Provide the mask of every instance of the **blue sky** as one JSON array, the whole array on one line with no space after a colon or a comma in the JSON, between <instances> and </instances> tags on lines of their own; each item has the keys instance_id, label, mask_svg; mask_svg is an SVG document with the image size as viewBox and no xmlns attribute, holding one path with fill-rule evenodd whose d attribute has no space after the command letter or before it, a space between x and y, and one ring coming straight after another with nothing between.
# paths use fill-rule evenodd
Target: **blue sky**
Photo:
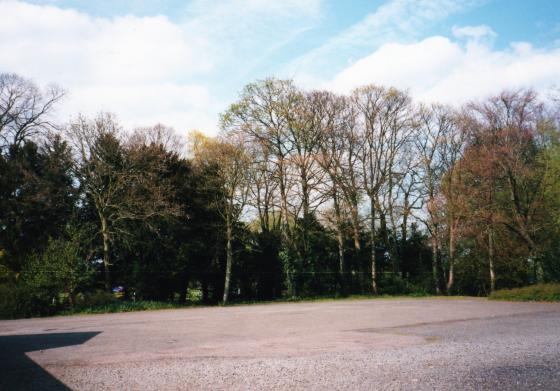
<instances>
[{"instance_id":1,"label":"blue sky","mask_svg":"<svg viewBox=\"0 0 560 391\"><path fill-rule=\"evenodd\" d=\"M44 84L54 82L68 90L69 94L59 114L64 120L80 112L91 115L101 110L115 112L126 127L147 126L160 122L174 127L182 134L195 128L211 134L216 134L218 114L232 102L245 84L269 76L292 78L304 88L322 88L344 93L361 84L369 83L386 84L408 89L417 100L457 104L494 93L504 88L533 87L545 95L560 78L560 0L287 0L193 0L189 1L141 0L36 0L30 1L0 0L0 53L13 53L0 56L0 72L15 72Z\"/></svg>"}]
</instances>

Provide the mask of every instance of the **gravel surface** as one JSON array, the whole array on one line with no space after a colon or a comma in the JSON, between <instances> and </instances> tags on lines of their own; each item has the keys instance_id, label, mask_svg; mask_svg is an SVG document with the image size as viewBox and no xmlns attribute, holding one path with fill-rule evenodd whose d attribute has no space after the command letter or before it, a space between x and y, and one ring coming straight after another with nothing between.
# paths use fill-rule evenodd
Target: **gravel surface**
<instances>
[{"instance_id":1,"label":"gravel surface","mask_svg":"<svg viewBox=\"0 0 560 391\"><path fill-rule=\"evenodd\" d=\"M0 322L0 389L93 390L286 390L560 390L560 304L494 302L478 299L401 299L395 300L368 300L240 306L33 319Z\"/></svg>"}]
</instances>

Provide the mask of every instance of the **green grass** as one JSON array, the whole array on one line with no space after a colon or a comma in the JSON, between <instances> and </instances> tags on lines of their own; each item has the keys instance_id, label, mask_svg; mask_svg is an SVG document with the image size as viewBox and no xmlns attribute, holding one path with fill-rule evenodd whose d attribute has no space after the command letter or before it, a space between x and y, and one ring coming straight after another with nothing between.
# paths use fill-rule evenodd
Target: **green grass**
<instances>
[{"instance_id":1,"label":"green grass","mask_svg":"<svg viewBox=\"0 0 560 391\"><path fill-rule=\"evenodd\" d=\"M165 309L182 308L190 305L186 304L182 304L166 302L150 301L116 301L110 303L99 305L83 307L61 311L58 315L89 314L111 313L140 311Z\"/></svg>"},{"instance_id":2,"label":"green grass","mask_svg":"<svg viewBox=\"0 0 560 391\"><path fill-rule=\"evenodd\" d=\"M384 299L420 298L425 297L432 297L431 295L422 293L413 293L409 294L397 295L380 294L382 295L364 294L353 294L346 296L325 295L317 296L287 297L271 300L241 300L233 301L227 304L229 306L242 305L265 304L283 303L302 302L319 302L323 301L346 300L346 301L353 300Z\"/></svg>"},{"instance_id":3,"label":"green grass","mask_svg":"<svg viewBox=\"0 0 560 391\"><path fill-rule=\"evenodd\" d=\"M147 301L116 301L108 303L81 307L65 310L55 315L63 315L97 314L142 311L199 307L222 306L222 304L211 304L199 302L189 302L182 304L169 302ZM424 298L441 299L445 300L471 298L463 296L435 296L423 294L390 295L354 294L347 296L318 296L304 297L282 298L274 300L262 301L257 300L245 301L232 301L225 306L233 306L263 304L271 304L301 302L346 301L375 299L378 300L395 300L407 298Z\"/></svg>"},{"instance_id":4,"label":"green grass","mask_svg":"<svg viewBox=\"0 0 560 391\"><path fill-rule=\"evenodd\" d=\"M489 299L492 300L521 301L547 301L549 302L560 301L560 283L551 283L547 284L538 284L519 288L498 290L490 294Z\"/></svg>"},{"instance_id":5,"label":"green grass","mask_svg":"<svg viewBox=\"0 0 560 391\"><path fill-rule=\"evenodd\" d=\"M55 314L62 315L94 314L127 312L181 308L223 305L219 303L215 304L211 304L199 302L189 302L182 304L169 302L151 301L115 301L108 303L79 307L72 309L68 309ZM284 298L266 301L260 300L241 301L237 300L232 301L225 306L283 303L298 302L317 302L322 301L345 300L385 299L392 299L422 297L428 297L425 295L412 294L408 295L384 295L356 294L342 297L332 296L322 296L302 297Z\"/></svg>"}]
</instances>

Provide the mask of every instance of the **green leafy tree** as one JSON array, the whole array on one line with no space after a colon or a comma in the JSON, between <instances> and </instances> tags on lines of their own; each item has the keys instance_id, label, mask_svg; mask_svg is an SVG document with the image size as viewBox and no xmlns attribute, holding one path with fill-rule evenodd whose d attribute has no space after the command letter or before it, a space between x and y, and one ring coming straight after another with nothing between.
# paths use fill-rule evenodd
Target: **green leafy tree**
<instances>
[{"instance_id":1,"label":"green leafy tree","mask_svg":"<svg viewBox=\"0 0 560 391\"><path fill-rule=\"evenodd\" d=\"M95 274L85 244L89 233L74 230L70 232L67 238L50 239L43 253L36 253L31 256L22 273L22 281L33 300L43 305L48 304L51 300L58 301L61 295L68 300L68 303L72 308L75 304L75 295L80 289L88 286Z\"/></svg>"},{"instance_id":2,"label":"green leafy tree","mask_svg":"<svg viewBox=\"0 0 560 391\"><path fill-rule=\"evenodd\" d=\"M20 146L11 146L8 153L0 156L0 250L3 254L0 258L0 262L16 275L21 271L29 254L41 250L46 244L48 237L56 238L64 232L66 223L73 215L78 197L78 189L72 174L72 160L69 147L60 137L56 136L39 145L29 141Z\"/></svg>"}]
</instances>

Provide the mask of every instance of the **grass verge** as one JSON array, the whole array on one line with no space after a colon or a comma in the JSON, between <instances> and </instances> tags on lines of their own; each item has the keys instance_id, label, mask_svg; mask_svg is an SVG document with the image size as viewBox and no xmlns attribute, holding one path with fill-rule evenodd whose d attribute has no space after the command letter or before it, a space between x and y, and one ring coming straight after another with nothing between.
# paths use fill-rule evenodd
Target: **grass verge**
<instances>
[{"instance_id":1,"label":"grass verge","mask_svg":"<svg viewBox=\"0 0 560 391\"><path fill-rule=\"evenodd\" d=\"M82 307L70 310L66 310L59 313L56 315L93 314L127 312L153 310L180 308L182 308L193 305L166 302L152 301L117 301L109 303L95 306Z\"/></svg>"},{"instance_id":2,"label":"grass verge","mask_svg":"<svg viewBox=\"0 0 560 391\"><path fill-rule=\"evenodd\" d=\"M550 283L546 284L538 284L519 288L498 290L490 294L489 299L492 300L521 301L547 301L549 302L560 301L560 283Z\"/></svg>"},{"instance_id":3,"label":"grass verge","mask_svg":"<svg viewBox=\"0 0 560 391\"><path fill-rule=\"evenodd\" d=\"M68 315L93 314L128 312L139 311L201 307L222 306L222 304L213 304L198 302L189 302L182 304L169 302L149 301L116 301L109 303L96 305L76 308L72 310L67 310L57 313L56 315ZM304 297L284 298L273 300L258 300L246 301L236 300L229 303L225 306L285 303L304 302L338 301L339 300L345 301L374 299L381 300L392 300L408 298L427 298L450 299L463 299L467 297L463 296L434 296L423 294L393 295L383 295L356 294L347 296L322 296Z\"/></svg>"},{"instance_id":4,"label":"grass verge","mask_svg":"<svg viewBox=\"0 0 560 391\"><path fill-rule=\"evenodd\" d=\"M314 302L329 301L342 300L347 301L358 300L381 299L391 299L416 298L435 297L431 295L423 293L410 293L412 294L395 295L379 294L381 295L365 294L353 294L345 296L328 295L318 296L286 297L270 300L235 300L227 304L227 306L263 304L285 303L302 302Z\"/></svg>"}]
</instances>

